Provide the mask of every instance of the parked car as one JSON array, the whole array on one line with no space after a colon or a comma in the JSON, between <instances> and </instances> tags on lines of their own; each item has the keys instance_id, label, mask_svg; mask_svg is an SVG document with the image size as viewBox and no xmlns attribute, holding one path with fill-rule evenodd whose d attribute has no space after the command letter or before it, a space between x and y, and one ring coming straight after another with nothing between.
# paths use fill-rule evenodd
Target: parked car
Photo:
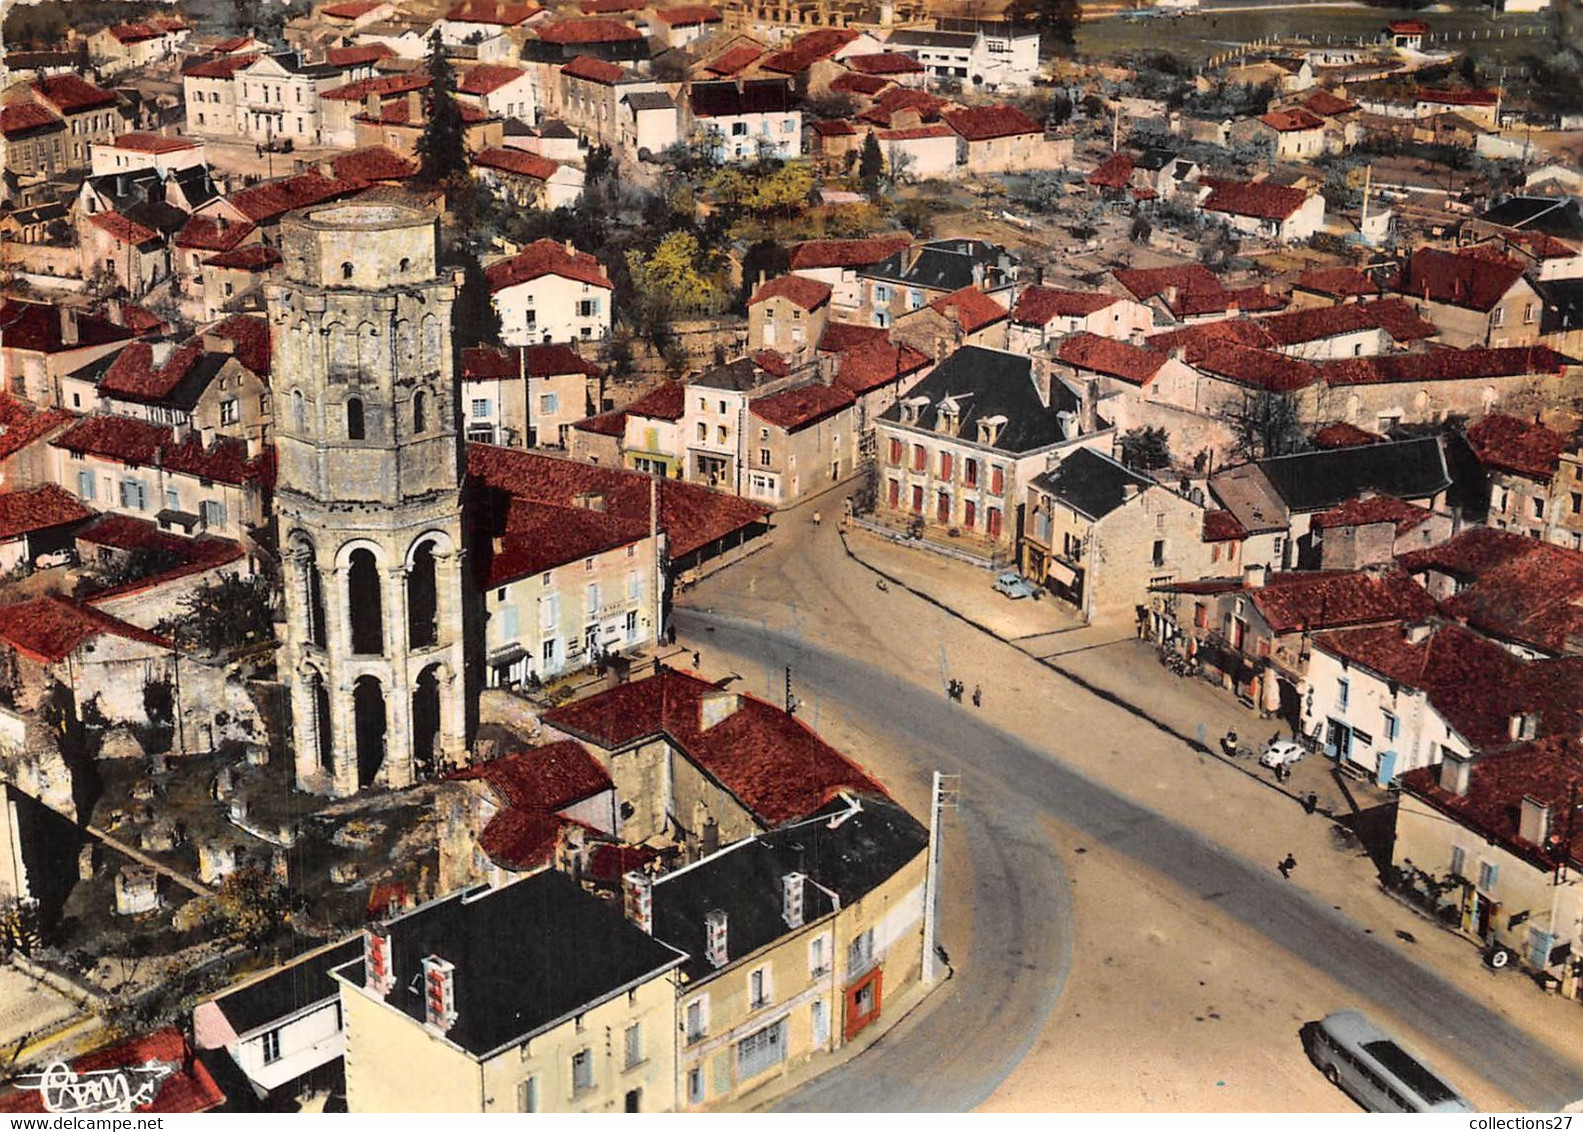
<instances>
[{"instance_id":1,"label":"parked car","mask_svg":"<svg viewBox=\"0 0 1583 1132\"><path fill-rule=\"evenodd\" d=\"M1285 740L1278 740L1270 744L1262 754L1259 761L1261 766L1272 768L1277 767L1290 767L1302 759L1307 754L1306 749L1296 742Z\"/></svg>"},{"instance_id":2,"label":"parked car","mask_svg":"<svg viewBox=\"0 0 1583 1132\"><path fill-rule=\"evenodd\" d=\"M999 575L994 583L994 589L1012 599L1019 599L1033 596L1038 592L1035 584L1015 573L1008 572Z\"/></svg>"}]
</instances>

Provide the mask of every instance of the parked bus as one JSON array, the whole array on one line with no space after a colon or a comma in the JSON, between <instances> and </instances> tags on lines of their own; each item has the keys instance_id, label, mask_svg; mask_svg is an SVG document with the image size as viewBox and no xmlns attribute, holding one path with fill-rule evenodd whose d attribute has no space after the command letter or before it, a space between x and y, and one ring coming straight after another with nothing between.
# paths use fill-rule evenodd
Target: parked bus
<instances>
[{"instance_id":1,"label":"parked bus","mask_svg":"<svg viewBox=\"0 0 1583 1132\"><path fill-rule=\"evenodd\" d=\"M1408 1113L1421 1112L1454 1113L1476 1111L1451 1085L1354 1010L1340 1010L1304 1027L1304 1037L1310 1057L1330 1081L1350 1094L1366 1111Z\"/></svg>"}]
</instances>

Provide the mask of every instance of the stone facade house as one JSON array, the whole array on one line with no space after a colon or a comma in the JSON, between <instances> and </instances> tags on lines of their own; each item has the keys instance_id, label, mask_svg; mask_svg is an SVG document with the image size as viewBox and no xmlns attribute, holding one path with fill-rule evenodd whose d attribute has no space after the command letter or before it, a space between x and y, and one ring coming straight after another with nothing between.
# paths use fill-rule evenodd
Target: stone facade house
<instances>
[{"instance_id":1,"label":"stone facade house","mask_svg":"<svg viewBox=\"0 0 1583 1132\"><path fill-rule=\"evenodd\" d=\"M553 240L543 239L510 256L486 265L485 275L502 321L502 339L509 345L603 339L609 334L612 318L613 287L603 266L594 256Z\"/></svg>"}]
</instances>

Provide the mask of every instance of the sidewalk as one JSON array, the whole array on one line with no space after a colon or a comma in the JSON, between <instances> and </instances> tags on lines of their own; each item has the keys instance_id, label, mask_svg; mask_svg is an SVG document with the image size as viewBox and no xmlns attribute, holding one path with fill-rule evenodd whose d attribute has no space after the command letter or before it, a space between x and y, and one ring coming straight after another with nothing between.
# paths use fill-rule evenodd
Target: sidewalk
<instances>
[{"instance_id":1,"label":"sidewalk","mask_svg":"<svg viewBox=\"0 0 1583 1132\"><path fill-rule=\"evenodd\" d=\"M880 576L889 586L900 586L985 633L1021 651L1085 689L1114 704L1199 753L1221 761L1300 805L1312 793L1318 813L1339 821L1393 802L1390 792L1340 774L1330 760L1312 755L1298 763L1287 782L1280 783L1254 759L1227 758L1219 740L1234 729L1241 745L1261 753L1274 734L1290 739L1290 729L1243 706L1233 694L1197 678L1179 678L1160 665L1154 645L1138 639L1132 620L1084 624L1074 610L1054 598L1012 600L992 589L993 574L968 564L899 545L859 530L848 530L843 537L848 555Z\"/></svg>"}]
</instances>

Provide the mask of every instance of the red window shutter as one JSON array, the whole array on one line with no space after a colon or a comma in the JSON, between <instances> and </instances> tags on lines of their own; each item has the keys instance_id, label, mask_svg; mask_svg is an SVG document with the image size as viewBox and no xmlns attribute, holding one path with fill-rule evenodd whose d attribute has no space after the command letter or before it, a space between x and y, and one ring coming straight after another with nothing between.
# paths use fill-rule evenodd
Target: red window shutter
<instances>
[{"instance_id":1,"label":"red window shutter","mask_svg":"<svg viewBox=\"0 0 1583 1132\"><path fill-rule=\"evenodd\" d=\"M992 507L987 510L987 533L992 538L997 538L1001 535L1002 515L1000 508Z\"/></svg>"},{"instance_id":2,"label":"red window shutter","mask_svg":"<svg viewBox=\"0 0 1583 1132\"><path fill-rule=\"evenodd\" d=\"M898 439L890 439L889 450L889 462L893 465L901 465L903 458L903 443Z\"/></svg>"},{"instance_id":3,"label":"red window shutter","mask_svg":"<svg viewBox=\"0 0 1583 1132\"><path fill-rule=\"evenodd\" d=\"M888 503L890 507L895 508L899 506L900 488L900 482L892 478L888 483Z\"/></svg>"},{"instance_id":4,"label":"red window shutter","mask_svg":"<svg viewBox=\"0 0 1583 1132\"><path fill-rule=\"evenodd\" d=\"M992 493L998 495L1003 494L1004 490L1004 469L999 466L993 466L991 473L991 480L990 489Z\"/></svg>"},{"instance_id":5,"label":"red window shutter","mask_svg":"<svg viewBox=\"0 0 1583 1132\"><path fill-rule=\"evenodd\" d=\"M924 507L924 492L922 486L915 485L912 490L912 509L914 513L922 514Z\"/></svg>"},{"instance_id":6,"label":"red window shutter","mask_svg":"<svg viewBox=\"0 0 1583 1132\"><path fill-rule=\"evenodd\" d=\"M915 445L913 452L913 469L919 471L925 470L927 466L927 453L924 447L920 445Z\"/></svg>"},{"instance_id":7,"label":"red window shutter","mask_svg":"<svg viewBox=\"0 0 1583 1132\"><path fill-rule=\"evenodd\" d=\"M948 481L952 479L953 471L953 455L949 452L942 452L940 456L940 478Z\"/></svg>"},{"instance_id":8,"label":"red window shutter","mask_svg":"<svg viewBox=\"0 0 1583 1132\"><path fill-rule=\"evenodd\" d=\"M974 529L976 522L976 502L969 500L964 503L964 526L968 529Z\"/></svg>"},{"instance_id":9,"label":"red window shutter","mask_svg":"<svg viewBox=\"0 0 1583 1132\"><path fill-rule=\"evenodd\" d=\"M964 467L964 481L967 486L977 486L978 482L978 460L969 457L965 462Z\"/></svg>"}]
</instances>

